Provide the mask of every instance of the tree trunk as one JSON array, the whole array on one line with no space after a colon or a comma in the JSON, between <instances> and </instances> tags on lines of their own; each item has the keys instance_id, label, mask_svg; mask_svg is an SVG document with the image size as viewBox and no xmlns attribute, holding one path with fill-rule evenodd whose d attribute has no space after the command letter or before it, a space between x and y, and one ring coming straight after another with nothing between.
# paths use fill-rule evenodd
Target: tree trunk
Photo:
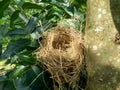
<instances>
[{"instance_id":1,"label":"tree trunk","mask_svg":"<svg viewBox=\"0 0 120 90\"><path fill-rule=\"evenodd\" d=\"M88 80L88 90L120 90L120 44L116 43L115 36L118 31L119 31L120 27L119 22L120 24L120 15L119 11L120 5L120 0L87 0L87 15L86 26L85 39L87 50L87 54L88 72L89 75Z\"/></svg>"}]
</instances>

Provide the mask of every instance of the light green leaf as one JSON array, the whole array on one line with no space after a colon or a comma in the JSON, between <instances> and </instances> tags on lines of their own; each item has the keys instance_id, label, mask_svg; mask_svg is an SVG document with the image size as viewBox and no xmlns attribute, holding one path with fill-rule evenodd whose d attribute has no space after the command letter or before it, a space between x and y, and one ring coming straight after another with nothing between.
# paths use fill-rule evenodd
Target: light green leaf
<instances>
[{"instance_id":1,"label":"light green leaf","mask_svg":"<svg viewBox=\"0 0 120 90\"><path fill-rule=\"evenodd\" d=\"M11 74L10 72L9 79L15 79L20 75L21 75L23 71L24 71L26 67L22 65L18 66L16 66L13 70Z\"/></svg>"}]
</instances>

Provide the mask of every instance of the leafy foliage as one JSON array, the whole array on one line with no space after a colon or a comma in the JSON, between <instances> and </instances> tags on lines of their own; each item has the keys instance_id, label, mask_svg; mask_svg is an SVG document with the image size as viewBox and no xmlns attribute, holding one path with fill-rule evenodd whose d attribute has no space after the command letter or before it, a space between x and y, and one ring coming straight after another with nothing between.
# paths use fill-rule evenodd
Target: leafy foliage
<instances>
[{"instance_id":1,"label":"leafy foliage","mask_svg":"<svg viewBox=\"0 0 120 90\"><path fill-rule=\"evenodd\" d=\"M30 43L28 39L19 39L15 41L10 41L10 42L7 47L7 48L4 52L0 57L0 59L4 59L8 57L12 56L25 49L28 44ZM25 44L22 44L23 43Z\"/></svg>"},{"instance_id":2,"label":"leafy foliage","mask_svg":"<svg viewBox=\"0 0 120 90\"><path fill-rule=\"evenodd\" d=\"M15 11L14 11L10 18L10 26L12 26L14 21L18 18L20 11L21 10L17 10Z\"/></svg>"},{"instance_id":3,"label":"leafy foliage","mask_svg":"<svg viewBox=\"0 0 120 90\"><path fill-rule=\"evenodd\" d=\"M2 34L0 30L0 56L2 53L2 44L1 39L2 41Z\"/></svg>"},{"instance_id":4,"label":"leafy foliage","mask_svg":"<svg viewBox=\"0 0 120 90\"><path fill-rule=\"evenodd\" d=\"M85 25L85 5L86 1L85 0L81 0L81 4L80 5L78 0L72 0L69 2L65 0L26 0L27 2L23 0L2 0L0 3L1 8L0 9L0 37L0 60L7 60L6 64L15 64L14 69L11 70L7 72L4 76L0 76L0 89L5 90L52 90L53 88L53 82L51 78L50 79L50 74L42 68L42 64L40 62L39 67L36 62L36 57L37 56L33 55L33 51L40 47L39 46L38 40L41 35L43 30L45 31L50 28L56 26L58 21L65 19L74 18L81 22L82 22L83 25ZM84 27L83 26L83 31L84 29Z\"/></svg>"},{"instance_id":5,"label":"leafy foliage","mask_svg":"<svg viewBox=\"0 0 120 90\"><path fill-rule=\"evenodd\" d=\"M6 10L9 5L9 4L11 0L4 0L0 2L0 6L1 6L0 10L1 14L0 12L0 18L4 17L3 16L4 11Z\"/></svg>"},{"instance_id":6,"label":"leafy foliage","mask_svg":"<svg viewBox=\"0 0 120 90\"><path fill-rule=\"evenodd\" d=\"M25 2L22 6L23 9L43 9L43 6L41 5L39 5L35 3Z\"/></svg>"}]
</instances>

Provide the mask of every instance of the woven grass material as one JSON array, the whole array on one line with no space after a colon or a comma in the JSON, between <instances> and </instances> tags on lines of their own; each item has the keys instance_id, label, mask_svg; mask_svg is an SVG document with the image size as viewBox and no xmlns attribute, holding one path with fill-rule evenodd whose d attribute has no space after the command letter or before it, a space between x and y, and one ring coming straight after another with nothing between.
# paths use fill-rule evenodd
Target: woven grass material
<instances>
[{"instance_id":1,"label":"woven grass material","mask_svg":"<svg viewBox=\"0 0 120 90\"><path fill-rule=\"evenodd\" d=\"M44 36L42 41L40 43L41 48L37 51L38 61L43 62L45 66L45 67L51 75L51 78L56 82L57 82L60 88L63 88L63 85L66 83L68 83L76 87L77 84L75 83L78 83L80 73L83 61L84 61L85 55L84 51L85 51L83 40L81 34L74 30L75 29L69 28L60 27L57 27L53 28L46 33L43 33Z\"/></svg>"}]
</instances>

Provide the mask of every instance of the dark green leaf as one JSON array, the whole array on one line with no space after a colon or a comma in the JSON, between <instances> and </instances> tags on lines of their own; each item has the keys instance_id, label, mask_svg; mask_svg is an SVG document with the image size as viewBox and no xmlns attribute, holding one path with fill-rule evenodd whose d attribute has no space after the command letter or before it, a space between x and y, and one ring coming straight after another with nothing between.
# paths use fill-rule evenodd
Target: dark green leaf
<instances>
[{"instance_id":1,"label":"dark green leaf","mask_svg":"<svg viewBox=\"0 0 120 90\"><path fill-rule=\"evenodd\" d=\"M32 68L26 72L25 77L27 83L32 89L33 90L40 90L38 89L47 90L53 90L52 87L53 84L51 79L50 78L50 74L45 71L41 68L37 66L32 66L34 67L30 67Z\"/></svg>"},{"instance_id":2,"label":"dark green leaf","mask_svg":"<svg viewBox=\"0 0 120 90\"><path fill-rule=\"evenodd\" d=\"M6 80L6 76L4 75L2 76L0 76L0 81L2 81Z\"/></svg>"},{"instance_id":3,"label":"dark green leaf","mask_svg":"<svg viewBox=\"0 0 120 90\"><path fill-rule=\"evenodd\" d=\"M9 31L8 32L6 35L7 36L12 37L16 38L14 37L25 36L26 35L26 31L20 28L16 28L16 29Z\"/></svg>"},{"instance_id":4,"label":"dark green leaf","mask_svg":"<svg viewBox=\"0 0 120 90\"><path fill-rule=\"evenodd\" d=\"M17 10L11 15L10 20L10 26L12 26L13 22L18 18L20 11L21 10Z\"/></svg>"},{"instance_id":5,"label":"dark green leaf","mask_svg":"<svg viewBox=\"0 0 120 90\"><path fill-rule=\"evenodd\" d=\"M73 15L73 13L68 10L69 9L64 8L64 10L67 16L68 14L71 18Z\"/></svg>"},{"instance_id":6,"label":"dark green leaf","mask_svg":"<svg viewBox=\"0 0 120 90\"><path fill-rule=\"evenodd\" d=\"M0 1L0 18L4 17L3 16L4 11L6 10L11 0L4 0Z\"/></svg>"},{"instance_id":7,"label":"dark green leaf","mask_svg":"<svg viewBox=\"0 0 120 90\"><path fill-rule=\"evenodd\" d=\"M42 5L39 5L35 3L25 2L22 6L23 9L41 9L42 11L43 7Z\"/></svg>"},{"instance_id":8,"label":"dark green leaf","mask_svg":"<svg viewBox=\"0 0 120 90\"><path fill-rule=\"evenodd\" d=\"M16 86L16 90L31 90L29 86L25 86L22 79L20 77L18 80L17 78L14 82Z\"/></svg>"},{"instance_id":9,"label":"dark green leaf","mask_svg":"<svg viewBox=\"0 0 120 90\"><path fill-rule=\"evenodd\" d=\"M48 14L46 16L47 20L53 19L52 20L52 21L56 21L57 20L58 22L58 19L62 19L64 17L71 17L72 16L72 12L71 14L67 9L67 7L63 7L59 5L55 4L53 4L53 5L50 9L46 9L48 10ZM64 16L63 17L63 15L64 15ZM54 19L56 20L53 20Z\"/></svg>"},{"instance_id":10,"label":"dark green leaf","mask_svg":"<svg viewBox=\"0 0 120 90\"><path fill-rule=\"evenodd\" d=\"M29 21L27 25L26 24L26 29L28 34L33 32L37 24L38 20L39 19L35 16L32 16Z\"/></svg>"},{"instance_id":11,"label":"dark green leaf","mask_svg":"<svg viewBox=\"0 0 120 90\"><path fill-rule=\"evenodd\" d=\"M20 62L24 65L26 65L24 64L32 65L36 63L36 58L33 56L21 55L18 56Z\"/></svg>"},{"instance_id":12,"label":"dark green leaf","mask_svg":"<svg viewBox=\"0 0 120 90\"><path fill-rule=\"evenodd\" d=\"M17 53L18 53L26 48L26 47L30 42L30 40L28 39L18 39L20 40L12 41L8 44L7 48L4 53L0 56L0 59L4 59L16 54Z\"/></svg>"},{"instance_id":13,"label":"dark green leaf","mask_svg":"<svg viewBox=\"0 0 120 90\"><path fill-rule=\"evenodd\" d=\"M5 81L0 81L0 90L16 90L16 87L14 85L13 80L3 80Z\"/></svg>"},{"instance_id":14,"label":"dark green leaf","mask_svg":"<svg viewBox=\"0 0 120 90\"><path fill-rule=\"evenodd\" d=\"M0 30L0 56L2 53L2 32Z\"/></svg>"},{"instance_id":15,"label":"dark green leaf","mask_svg":"<svg viewBox=\"0 0 120 90\"><path fill-rule=\"evenodd\" d=\"M22 79L20 78L18 79L12 79L0 81L0 90L31 90L29 86L25 86Z\"/></svg>"},{"instance_id":16,"label":"dark green leaf","mask_svg":"<svg viewBox=\"0 0 120 90\"><path fill-rule=\"evenodd\" d=\"M60 13L60 14L64 13L64 16L68 17L74 16L73 15L72 11L70 11L66 8L68 7L64 7L60 5L55 4L57 8L54 7L55 11ZM67 15L68 16L66 16L66 15Z\"/></svg>"},{"instance_id":17,"label":"dark green leaf","mask_svg":"<svg viewBox=\"0 0 120 90\"><path fill-rule=\"evenodd\" d=\"M37 26L35 29L35 31L36 31L40 34L42 34L41 28L42 29L45 31L49 29L49 27L50 29L52 25L53 25L50 21L46 20L44 22L43 20L42 27L41 26Z\"/></svg>"},{"instance_id":18,"label":"dark green leaf","mask_svg":"<svg viewBox=\"0 0 120 90\"><path fill-rule=\"evenodd\" d=\"M66 1L67 0L55 0L62 3Z\"/></svg>"},{"instance_id":19,"label":"dark green leaf","mask_svg":"<svg viewBox=\"0 0 120 90\"><path fill-rule=\"evenodd\" d=\"M46 2L51 3L53 1L51 0L41 0L41 2L45 2L46 4Z\"/></svg>"},{"instance_id":20,"label":"dark green leaf","mask_svg":"<svg viewBox=\"0 0 120 90\"><path fill-rule=\"evenodd\" d=\"M8 31L8 30L9 25L7 24L3 24L5 25L0 25L0 27L1 37L0 35L1 38L5 36Z\"/></svg>"},{"instance_id":21,"label":"dark green leaf","mask_svg":"<svg viewBox=\"0 0 120 90\"><path fill-rule=\"evenodd\" d=\"M39 43L36 42L38 40L34 41L35 43L33 46L28 46L25 48L29 51L33 51L35 50L39 47Z\"/></svg>"}]
</instances>

